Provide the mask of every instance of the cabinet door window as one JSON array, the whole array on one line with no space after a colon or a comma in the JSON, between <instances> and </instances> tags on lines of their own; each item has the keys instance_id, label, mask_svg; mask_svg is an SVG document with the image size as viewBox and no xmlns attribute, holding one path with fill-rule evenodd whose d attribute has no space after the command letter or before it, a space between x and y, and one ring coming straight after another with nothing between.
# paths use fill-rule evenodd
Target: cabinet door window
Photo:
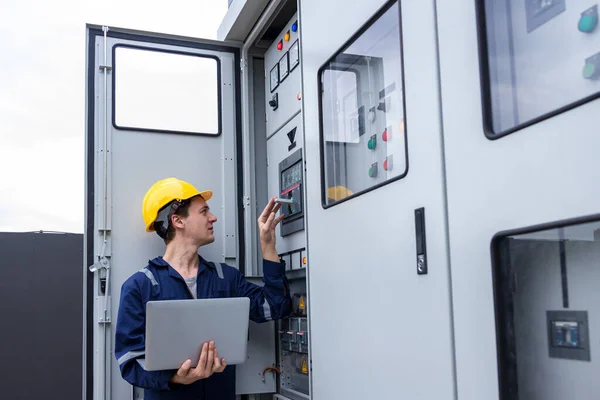
<instances>
[{"instance_id":1,"label":"cabinet door window","mask_svg":"<svg viewBox=\"0 0 600 400\"><path fill-rule=\"evenodd\" d=\"M600 224L596 217L500 234L493 242L494 289L498 348L498 369L503 372L500 377L500 400L525 399L589 398L597 386L598 370L593 357L594 345L598 343L597 321L600 317L600 292L597 287L600 277Z\"/></svg>"},{"instance_id":2,"label":"cabinet door window","mask_svg":"<svg viewBox=\"0 0 600 400\"><path fill-rule=\"evenodd\" d=\"M492 140L536 123L600 97L600 55L598 19L598 5L584 1L572 1L567 8L564 0L479 0L477 4L479 18L483 98L486 135Z\"/></svg>"},{"instance_id":3,"label":"cabinet door window","mask_svg":"<svg viewBox=\"0 0 600 400\"><path fill-rule=\"evenodd\" d=\"M359 195L403 177L407 170L406 129L403 78L402 47L399 2L393 2L380 12L338 51L319 71L320 94L319 98L322 177L322 206L327 207Z\"/></svg>"},{"instance_id":4,"label":"cabinet door window","mask_svg":"<svg viewBox=\"0 0 600 400\"><path fill-rule=\"evenodd\" d=\"M191 54L152 50L143 48L119 45L114 47L114 96L113 121L116 128L122 129L212 135L220 134L221 127L219 58Z\"/></svg>"}]
</instances>

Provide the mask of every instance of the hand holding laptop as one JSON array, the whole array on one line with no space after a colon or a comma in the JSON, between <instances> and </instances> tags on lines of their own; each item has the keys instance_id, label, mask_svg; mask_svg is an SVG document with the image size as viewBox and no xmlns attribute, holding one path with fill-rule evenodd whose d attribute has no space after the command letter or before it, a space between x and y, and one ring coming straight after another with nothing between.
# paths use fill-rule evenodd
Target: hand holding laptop
<instances>
[{"instance_id":1,"label":"hand holding laptop","mask_svg":"<svg viewBox=\"0 0 600 400\"><path fill-rule=\"evenodd\" d=\"M218 352L214 345L214 341L211 341L210 344L204 343L198 364L195 368L192 368L192 362L190 359L186 360L176 373L171 379L171 383L183 384L187 385L195 382L201 379L205 379L209 377L214 373L222 373L226 366L226 362L225 359L219 359Z\"/></svg>"}]
</instances>

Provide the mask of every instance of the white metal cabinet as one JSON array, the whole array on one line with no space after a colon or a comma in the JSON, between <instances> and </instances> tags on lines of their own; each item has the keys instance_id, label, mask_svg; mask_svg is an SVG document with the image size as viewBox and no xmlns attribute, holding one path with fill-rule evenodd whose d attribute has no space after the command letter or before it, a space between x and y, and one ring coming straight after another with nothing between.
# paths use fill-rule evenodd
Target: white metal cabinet
<instances>
[{"instance_id":1,"label":"white metal cabinet","mask_svg":"<svg viewBox=\"0 0 600 400\"><path fill-rule=\"evenodd\" d=\"M314 400L384 398L454 399L453 359L449 277L439 98L434 1L401 2L401 18L402 46L389 46L385 38L398 32L389 29L397 16L383 13L372 28L358 31L385 3L380 1L348 3L340 0L326 2L308 0L300 2L300 15L303 62L303 94L308 214L309 301L311 309L312 391ZM364 78L359 86L359 103L367 105L363 121L350 121L354 116L341 112L342 85L319 85L320 69L356 32L359 37L331 69L353 70L362 78L366 76L359 71L367 64L373 66L376 58L394 59L402 48L402 68L384 66L384 87L403 70L404 82L396 80L392 96L405 102L405 120L408 163L402 178L374 189L370 184L369 167L374 160L379 163L379 174L385 175L382 165L386 152L371 152L368 142L372 132L368 112L371 106L380 106L385 100L379 97L382 87ZM415 210L423 207L425 211L428 274L418 274L415 234ZM331 206L324 198L336 184L354 192L366 191ZM402 148L395 147L395 165L402 170ZM329 121L322 128L327 144L320 144L320 115ZM381 136L384 126L379 126L376 133L379 146L386 148ZM339 128L343 118L349 118L346 131ZM323 153L323 148L339 149L339 154ZM400 125L395 125L396 140L402 138ZM360 135L354 129L363 124L367 133ZM356 55L373 56L353 62ZM342 172L334 171L336 165L345 168ZM334 100L323 98L336 92ZM379 109L375 120L383 117ZM330 167L322 172L322 163ZM391 12L398 12L397 2Z\"/></svg>"},{"instance_id":2,"label":"white metal cabinet","mask_svg":"<svg viewBox=\"0 0 600 400\"><path fill-rule=\"evenodd\" d=\"M437 13L439 35L442 105L448 197L453 310L455 331L458 398L462 400L499 398L498 378L507 372L497 367L497 342L494 309L494 282L492 272L492 238L499 232L597 213L600 188L597 184L600 164L597 153L600 143L596 128L600 122L598 95L600 82L584 77L586 58L599 51L597 33L578 32L578 22L583 12L592 5L581 1L569 2L564 10L559 1L539 2L506 1L438 2ZM480 18L488 21L489 34L478 33L476 2L480 9ZM493 56L488 71L484 63L485 47L480 55L477 47L484 44ZM532 30L528 29L527 19L532 17L546 21ZM488 80L480 75L480 67L487 71L494 83L490 98ZM536 384L543 386L560 377L545 374ZM544 331L534 334L546 346L547 337ZM530 6L540 8L527 15Z\"/></svg>"}]
</instances>

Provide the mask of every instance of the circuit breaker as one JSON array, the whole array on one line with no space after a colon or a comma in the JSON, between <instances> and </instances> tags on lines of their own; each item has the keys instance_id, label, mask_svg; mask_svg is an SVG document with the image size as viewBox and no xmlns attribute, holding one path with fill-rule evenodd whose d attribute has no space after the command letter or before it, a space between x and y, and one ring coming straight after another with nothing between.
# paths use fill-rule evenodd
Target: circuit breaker
<instances>
[{"instance_id":1,"label":"circuit breaker","mask_svg":"<svg viewBox=\"0 0 600 400\"><path fill-rule=\"evenodd\" d=\"M279 346L281 375L280 378L282 392L289 396L298 393L305 395L309 395L309 371L310 367L309 354L309 335L307 314L307 302L306 293L296 293L293 295L294 305L292 316L280 321L279 338Z\"/></svg>"},{"instance_id":2,"label":"circuit breaker","mask_svg":"<svg viewBox=\"0 0 600 400\"><path fill-rule=\"evenodd\" d=\"M302 196L303 184L303 167L301 150L297 150L279 163L279 172L280 194L281 198L290 200L292 202L283 205L283 210L285 217L281 225L281 236L284 237L298 231L304 229L303 194Z\"/></svg>"},{"instance_id":3,"label":"circuit breaker","mask_svg":"<svg viewBox=\"0 0 600 400\"><path fill-rule=\"evenodd\" d=\"M558 310L546 312L548 336L548 350L550 358L559 358L586 361L590 361L590 347L587 311Z\"/></svg>"}]
</instances>

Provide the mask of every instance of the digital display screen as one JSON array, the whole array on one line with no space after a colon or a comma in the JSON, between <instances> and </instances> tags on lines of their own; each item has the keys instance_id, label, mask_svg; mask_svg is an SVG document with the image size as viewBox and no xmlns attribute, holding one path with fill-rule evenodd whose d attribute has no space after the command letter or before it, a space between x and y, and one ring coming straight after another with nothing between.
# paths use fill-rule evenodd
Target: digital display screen
<instances>
[{"instance_id":1,"label":"digital display screen","mask_svg":"<svg viewBox=\"0 0 600 400\"><path fill-rule=\"evenodd\" d=\"M284 171L283 171L281 175L282 189L284 189L294 185L301 183L302 177L301 162L297 162L296 164Z\"/></svg>"}]
</instances>

